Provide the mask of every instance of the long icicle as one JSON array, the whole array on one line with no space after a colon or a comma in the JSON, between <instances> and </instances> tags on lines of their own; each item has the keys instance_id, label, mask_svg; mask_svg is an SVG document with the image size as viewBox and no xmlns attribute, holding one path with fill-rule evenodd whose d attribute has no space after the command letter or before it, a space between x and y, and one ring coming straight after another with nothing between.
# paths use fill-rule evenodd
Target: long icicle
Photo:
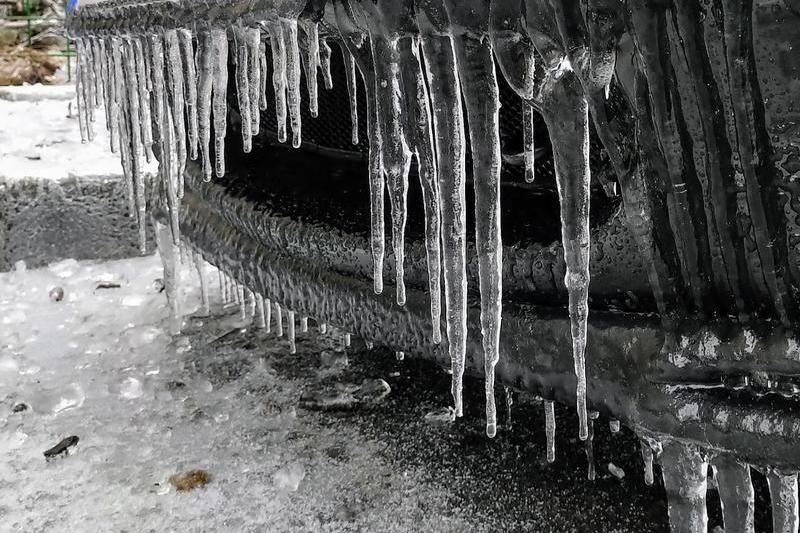
<instances>
[{"instance_id":1,"label":"long icicle","mask_svg":"<svg viewBox=\"0 0 800 533\"><path fill-rule=\"evenodd\" d=\"M441 270L440 247L440 203L434 144L428 93L423 74L417 37L404 37L400 41L402 76L406 96L405 100L406 134L412 142L418 165L418 174L422 191L425 216L425 239L429 286L432 339L435 344L441 343Z\"/></svg>"},{"instance_id":2,"label":"long icicle","mask_svg":"<svg viewBox=\"0 0 800 533\"><path fill-rule=\"evenodd\" d=\"M157 130L159 142L159 171L167 196L167 205L170 217L170 228L174 243L177 245L180 241L179 212L177 192L172 171L174 165L172 159L173 142L170 126L168 103L165 89L166 85L164 77L164 50L162 37L158 34L150 36L152 85L154 94Z\"/></svg>"},{"instance_id":3,"label":"long icicle","mask_svg":"<svg viewBox=\"0 0 800 533\"><path fill-rule=\"evenodd\" d=\"M212 70L213 90L212 103L215 145L215 173L218 178L225 175L225 139L227 123L227 94L228 74L227 70L228 52L228 41L226 31L221 29L212 29L211 33L212 49Z\"/></svg>"},{"instance_id":4,"label":"long icicle","mask_svg":"<svg viewBox=\"0 0 800 533\"><path fill-rule=\"evenodd\" d=\"M150 104L150 92L148 88L148 79L142 42L139 38L134 38L132 42L134 54L139 95L140 107L140 117L139 121L140 129L140 134L144 148L144 152L145 160L149 163L153 158L152 147L153 143L152 124Z\"/></svg>"},{"instance_id":5,"label":"long icicle","mask_svg":"<svg viewBox=\"0 0 800 533\"><path fill-rule=\"evenodd\" d=\"M456 416L463 416L463 396L462 392L466 350L467 316L466 245L465 140L459 81L456 73L454 53L450 37L439 35L432 27L422 33L421 40L427 79L432 105L441 205L442 242L448 348L451 361L452 381L451 388ZM421 30L425 28L420 20Z\"/></svg>"},{"instance_id":6,"label":"long icicle","mask_svg":"<svg viewBox=\"0 0 800 533\"><path fill-rule=\"evenodd\" d=\"M495 367L499 359L499 343L502 315L502 243L500 227L500 170L501 162L499 128L499 92L496 77L494 60L488 38L471 32L456 35L453 39L461 85L468 116L470 143L472 148L473 178L475 194L476 243L481 303L481 326L484 355L486 410L486 432L489 437L496 435L496 411L494 391L494 381Z\"/></svg>"},{"instance_id":7,"label":"long icicle","mask_svg":"<svg viewBox=\"0 0 800 533\"><path fill-rule=\"evenodd\" d=\"M287 78L286 71L287 67L286 62L286 49L284 43L282 24L276 22L267 24L269 34L273 61L273 74L272 79L275 98L276 113L276 129L278 141L282 143L287 141L287 131L286 126L287 112L286 91Z\"/></svg>"},{"instance_id":8,"label":"long icicle","mask_svg":"<svg viewBox=\"0 0 800 533\"><path fill-rule=\"evenodd\" d=\"M579 439L584 440L588 437L586 397L585 357L588 311L589 262L589 192L590 187L588 106L576 75L571 71L559 69L547 75L553 78L552 91L546 98L542 110L552 142L556 177L559 194L564 255L566 266L565 284L568 291L575 374L577 379L576 396L579 421Z\"/></svg>"},{"instance_id":9,"label":"long icicle","mask_svg":"<svg viewBox=\"0 0 800 533\"><path fill-rule=\"evenodd\" d=\"M263 56L260 52L261 40L261 33L259 29L255 28L247 28L245 31L245 40L247 48L248 66L248 81L251 125L250 128L252 136L257 136L260 129L260 101L263 96L263 91L261 88L262 75L261 73Z\"/></svg>"},{"instance_id":10,"label":"long icicle","mask_svg":"<svg viewBox=\"0 0 800 533\"><path fill-rule=\"evenodd\" d=\"M78 50L78 60L76 66L76 85L77 110L80 134L82 143L88 142L87 114L85 110L87 106L86 97L84 69L83 52L82 53L83 45L81 39L76 39L76 46Z\"/></svg>"},{"instance_id":11,"label":"long icicle","mask_svg":"<svg viewBox=\"0 0 800 533\"><path fill-rule=\"evenodd\" d=\"M293 135L291 144L295 148L299 148L302 141L300 104L301 106L300 85L300 53L298 41L298 29L296 20L281 19L282 38L286 55L286 71L287 97L289 116Z\"/></svg>"},{"instance_id":12,"label":"long icicle","mask_svg":"<svg viewBox=\"0 0 800 533\"><path fill-rule=\"evenodd\" d=\"M352 56L345 45L341 45L341 49L345 70L346 83L349 97L351 126L351 141L353 145L358 145L359 141L358 124L358 115L357 92L355 64Z\"/></svg>"},{"instance_id":13,"label":"long icicle","mask_svg":"<svg viewBox=\"0 0 800 533\"><path fill-rule=\"evenodd\" d=\"M94 88L94 103L95 107L99 107L104 102L103 89L103 83L102 78L103 74L100 44L100 39L95 37L96 38L90 38L90 44L92 48L92 63L91 67L93 72Z\"/></svg>"},{"instance_id":14,"label":"long icicle","mask_svg":"<svg viewBox=\"0 0 800 533\"><path fill-rule=\"evenodd\" d=\"M108 104L106 108L106 112L108 116L108 125L110 134L109 139L111 152L116 154L119 144L119 121L118 117L119 111L117 88L115 81L114 67L113 50L118 44L116 39L112 38L108 38L105 46L106 78L106 92L108 95Z\"/></svg>"},{"instance_id":15,"label":"long icicle","mask_svg":"<svg viewBox=\"0 0 800 533\"><path fill-rule=\"evenodd\" d=\"M186 139L184 81L180 45L177 30L170 30L164 33L164 38L169 89L170 102L176 151L177 172L176 181L178 198L183 198L184 180L184 174L187 158Z\"/></svg>"},{"instance_id":16,"label":"long icicle","mask_svg":"<svg viewBox=\"0 0 800 533\"><path fill-rule=\"evenodd\" d=\"M358 68L364 84L367 108L368 166L368 174L370 194L370 236L373 265L373 289L376 294L383 293L383 266L385 255L384 191L385 187L382 160L382 135L378 125L376 85L371 50L366 35L359 32L349 35L342 35L342 41L345 46L342 50ZM343 4L335 3L334 8L337 21L341 21L339 28L347 27L348 14ZM351 101L356 96L355 86L351 94Z\"/></svg>"},{"instance_id":17,"label":"long icicle","mask_svg":"<svg viewBox=\"0 0 800 533\"><path fill-rule=\"evenodd\" d=\"M127 195L129 216L136 217L137 213L135 197L134 175L132 152L129 115L128 109L129 105L127 86L123 64L123 51L124 41L115 37L111 53L112 62L110 71L113 77L114 94L117 99L117 111L115 118L117 125L119 145L118 145Z\"/></svg>"},{"instance_id":18,"label":"long icicle","mask_svg":"<svg viewBox=\"0 0 800 533\"><path fill-rule=\"evenodd\" d=\"M187 126L188 130L188 144L189 156L192 160L196 160L198 156L198 146L197 79L194 54L191 31L187 29L178 29L178 35L183 67L183 73L185 84Z\"/></svg>"},{"instance_id":19,"label":"long icicle","mask_svg":"<svg viewBox=\"0 0 800 533\"><path fill-rule=\"evenodd\" d=\"M381 129L381 144L383 169L386 175L391 207L392 233L392 247L395 255L396 297L397 305L405 305L406 293L404 281L404 245L407 210L408 177L411 160L411 153L405 138L400 114L403 107L399 73L399 53L397 36L387 37L376 30L369 35L375 72L375 85L378 122Z\"/></svg>"},{"instance_id":20,"label":"long icicle","mask_svg":"<svg viewBox=\"0 0 800 533\"><path fill-rule=\"evenodd\" d=\"M309 101L309 109L311 116L316 118L318 115L318 69L320 64L318 26L316 22L301 19L299 25L305 34L306 44L303 54L307 89Z\"/></svg>"},{"instance_id":21,"label":"long icicle","mask_svg":"<svg viewBox=\"0 0 800 533\"><path fill-rule=\"evenodd\" d=\"M210 155L212 99L213 77L213 66L214 48L212 32L203 32L198 35L197 67L198 71L198 122L199 144L204 180L210 181L212 174Z\"/></svg>"},{"instance_id":22,"label":"long icicle","mask_svg":"<svg viewBox=\"0 0 800 533\"><path fill-rule=\"evenodd\" d=\"M123 66L125 82L124 90L128 100L127 105L127 127L131 149L131 166L134 189L135 205L137 217L139 245L141 254L146 252L146 206L144 178L140 167L142 156L141 131L137 122L141 119L139 83L137 77L135 58L135 45L127 38L124 42L123 57Z\"/></svg>"},{"instance_id":23,"label":"long icicle","mask_svg":"<svg viewBox=\"0 0 800 533\"><path fill-rule=\"evenodd\" d=\"M267 47L264 38L260 29L256 29L259 40L258 58L260 67L259 92L258 106L259 110L264 111L268 108L267 96L268 74L266 49Z\"/></svg>"},{"instance_id":24,"label":"long icicle","mask_svg":"<svg viewBox=\"0 0 800 533\"><path fill-rule=\"evenodd\" d=\"M248 47L245 35L245 29L240 26L234 26L233 31L235 48L235 52L234 56L236 61L235 82L239 112L241 118L240 123L243 145L243 153L250 153L252 146L252 129L249 81L248 52Z\"/></svg>"}]
</instances>

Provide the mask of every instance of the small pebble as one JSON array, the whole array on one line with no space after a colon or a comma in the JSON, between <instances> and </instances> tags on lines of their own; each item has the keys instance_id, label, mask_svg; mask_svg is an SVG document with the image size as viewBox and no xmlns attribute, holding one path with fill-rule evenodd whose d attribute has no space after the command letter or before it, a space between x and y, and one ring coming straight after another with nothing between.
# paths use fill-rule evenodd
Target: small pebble
<instances>
[{"instance_id":1,"label":"small pebble","mask_svg":"<svg viewBox=\"0 0 800 533\"><path fill-rule=\"evenodd\" d=\"M53 288L49 292L49 297L51 301L58 302L62 301L64 297L64 292L62 287L58 286Z\"/></svg>"},{"instance_id":2,"label":"small pebble","mask_svg":"<svg viewBox=\"0 0 800 533\"><path fill-rule=\"evenodd\" d=\"M22 402L15 404L12 408L12 412L15 413L19 413L28 410L28 405L23 402Z\"/></svg>"},{"instance_id":3,"label":"small pebble","mask_svg":"<svg viewBox=\"0 0 800 533\"><path fill-rule=\"evenodd\" d=\"M169 483L175 487L177 491L183 492L190 491L196 488L202 487L208 484L211 480L210 474L204 470L198 469L183 473L173 474L169 479Z\"/></svg>"}]
</instances>

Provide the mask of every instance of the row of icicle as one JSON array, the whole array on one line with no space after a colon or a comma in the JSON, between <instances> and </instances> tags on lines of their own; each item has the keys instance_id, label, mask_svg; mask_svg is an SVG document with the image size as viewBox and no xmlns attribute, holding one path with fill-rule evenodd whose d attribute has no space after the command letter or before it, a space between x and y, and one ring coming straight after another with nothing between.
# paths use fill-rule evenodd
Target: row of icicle
<instances>
[{"instance_id":1,"label":"row of icicle","mask_svg":"<svg viewBox=\"0 0 800 533\"><path fill-rule=\"evenodd\" d=\"M476 198L476 238L478 255L486 396L487 435L496 434L494 375L499 356L502 285L502 244L500 234L500 159L497 88L490 48L459 38L422 32L419 37L398 37L371 26L334 35L342 51L350 102L353 142L358 143L357 71L364 82L368 119L370 204L374 291L383 291L384 233L384 188L389 189L392 243L395 260L397 304L405 304L404 243L409 167L415 158L423 194L433 342L440 343L442 275L444 283L448 347L452 365L452 391L457 416L463 415L462 388L467 338L465 144L461 100L465 100L472 146L476 148L473 157ZM317 71L321 69L325 86L331 88L330 47L318 34L318 23L281 18L256 27L235 26L230 30L216 28L194 34L188 29L169 30L161 34L77 38L79 119L83 139L93 139L94 107L104 103L112 151L119 151L128 189L130 212L137 215L141 250L145 249L146 190L140 159L150 160L156 152L160 167L155 183L166 202L173 242L180 242L179 215L187 158L199 159L205 181L225 173L224 144L226 132L229 38L234 46L235 81L244 152L249 152L260 129L260 113L267 108L267 39L271 50L277 138L281 143L287 141L287 116L294 148L301 146L300 69L305 68L311 116L318 115ZM586 313L573 316L573 336L581 438L586 438L586 419L584 362ZM533 108L527 102L523 107L526 179L533 180ZM356 15L344 4L327 4L326 19L336 21L339 28L351 28ZM486 81L470 79L476 59L492 66ZM486 90L494 93L494 106L485 117L480 109ZM575 275L567 279L571 303L580 297L585 310L585 297L570 287ZM588 228L588 218L576 221ZM566 253L568 272L573 263Z\"/></svg>"}]
</instances>

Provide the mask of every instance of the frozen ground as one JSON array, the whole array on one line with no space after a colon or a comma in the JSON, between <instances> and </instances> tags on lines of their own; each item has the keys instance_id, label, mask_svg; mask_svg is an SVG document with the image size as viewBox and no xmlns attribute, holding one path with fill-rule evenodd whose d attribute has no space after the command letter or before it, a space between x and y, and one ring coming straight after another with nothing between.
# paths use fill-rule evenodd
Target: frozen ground
<instances>
[{"instance_id":1,"label":"frozen ground","mask_svg":"<svg viewBox=\"0 0 800 533\"><path fill-rule=\"evenodd\" d=\"M667 527L663 489L644 486L635 440L625 433L611 436L603 419L597 422L595 444L598 479L588 483L583 446L573 436L576 423L571 410L559 410L557 463L546 464L541 405L527 397L516 397L513 431L508 431L501 411L499 436L491 441L483 435L482 382L466 381L467 413L457 424L431 423L424 416L448 402L449 376L425 361L396 361L392 353L379 349L368 350L356 339L346 352L338 335L319 335L312 322L308 334L299 333L297 354L290 355L286 339L242 323L237 305L222 307L214 289L211 316L198 316L197 274L184 270L185 334L172 338L166 334L167 307L160 289L161 265L157 256L102 263L64 261L43 269L0 273L0 531L661 531ZM319 399L346 396L365 381L380 377L393 389L385 399L344 410L318 410ZM211 473L211 483L190 492L176 492L167 481L171 474L199 468ZM46 463L43 452L71 434L81 439L72 454ZM622 481L610 475L605 465L612 461L627 473ZM49 293L56 287L63 288L64 300L54 302ZM216 272L206 268L216 290Z\"/></svg>"},{"instance_id":2,"label":"frozen ground","mask_svg":"<svg viewBox=\"0 0 800 533\"><path fill-rule=\"evenodd\" d=\"M0 88L0 181L26 178L61 179L73 176L121 177L122 173L119 155L110 152L108 133L105 128L105 117L102 108L96 109L94 128L95 138L92 142L81 143L77 114L74 85L51 86L33 85Z\"/></svg>"}]
</instances>

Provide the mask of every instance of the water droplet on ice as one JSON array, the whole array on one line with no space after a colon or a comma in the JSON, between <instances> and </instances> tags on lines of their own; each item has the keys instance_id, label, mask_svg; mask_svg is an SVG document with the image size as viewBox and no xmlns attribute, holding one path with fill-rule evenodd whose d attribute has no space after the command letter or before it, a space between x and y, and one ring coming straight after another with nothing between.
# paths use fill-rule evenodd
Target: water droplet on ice
<instances>
[{"instance_id":1,"label":"water droplet on ice","mask_svg":"<svg viewBox=\"0 0 800 533\"><path fill-rule=\"evenodd\" d=\"M133 399L140 398L143 394L143 390L142 383L137 379L132 377L128 377L120 386L120 397L127 399Z\"/></svg>"}]
</instances>

